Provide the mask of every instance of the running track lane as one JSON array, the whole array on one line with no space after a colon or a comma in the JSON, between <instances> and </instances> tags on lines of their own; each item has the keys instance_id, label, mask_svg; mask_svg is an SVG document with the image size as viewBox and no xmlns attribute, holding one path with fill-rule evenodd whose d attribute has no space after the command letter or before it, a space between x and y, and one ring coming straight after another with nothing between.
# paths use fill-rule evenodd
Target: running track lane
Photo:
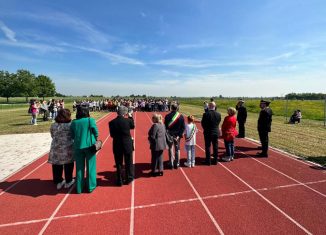
<instances>
[{"instance_id":1,"label":"running track lane","mask_svg":"<svg viewBox=\"0 0 326 235\"><path fill-rule=\"evenodd\" d=\"M275 216L268 216L272 213L279 212L275 207L270 208L275 201L274 201L264 194L271 194L271 197L279 195L274 191L281 190L291 190L297 188L304 188L310 195L313 191L299 184L295 183L268 188L255 189L248 183L235 174L234 172L228 169L234 162L221 165L208 167L202 166L192 169L183 169L183 171L193 186L207 206L209 210L215 217L217 221L225 233L248 233L252 234L259 233L273 233L280 232L285 233L298 234L303 231L293 223L289 222L285 217L280 221L276 218L284 216L280 212ZM137 224L137 210L140 215L147 214L141 222L148 221L149 226L158 229L154 226L165 227L161 230L174 233L182 233L183 223L194 222L194 217L189 216L189 213L183 214L184 208L192 207L194 202L199 200L197 197L181 200L144 205L136 205L135 208L121 208L105 211L96 211L85 214L72 215L64 217L55 217L53 220L59 223L55 227L55 231L61 230L57 226L65 226L70 223L74 225L70 229L83 232L111 233L116 232L115 228L119 227L123 231L132 234L131 226L128 223L131 217L131 209L135 209L135 225ZM236 179L240 182L248 189L244 191L238 190L232 193L232 188L227 188L221 191L227 193L214 195L207 195L211 192L202 193L200 186L204 187L205 183L208 178L214 178L214 174L205 177L205 173L200 185L197 185L192 179L192 175L196 170L209 168L220 169L222 168ZM166 214L170 214L178 207L178 215L174 217L172 226L169 226L170 216L163 217L163 223L165 217L168 217L167 225L156 220L157 216L156 209L164 206ZM203 219L207 214L202 215L197 213L195 219L202 221L201 226L196 226L192 225L191 229L202 234L206 226ZM36 227L40 225L43 226L43 222L32 224L15 226L15 231L29 231L30 226ZM310 206L306 202L305 197L299 199L293 204L304 204L301 209L303 210ZM250 158L236 159L249 166L254 160ZM285 195L280 198L284 199L276 204L280 207L282 202L287 206L289 201L285 199L288 191L285 191ZM232 184L236 182L224 182L222 179L221 184L214 188L222 188L226 184ZM204 156L201 146L197 146L197 155ZM94 229L90 226L79 226L82 224L92 225L94 220L98 226ZM119 224L116 226L105 226L112 220ZM317 182L310 182L309 186L315 186L321 184ZM199 132L198 145L200 145L199 141L203 141L202 136ZM266 166L261 166L277 174L280 174ZM7 233L11 233L7 226L3 231ZM198 210L194 207L195 209L190 212L192 216ZM310 216L310 210L308 210L308 213L302 217ZM318 234L321 231L314 229L314 233ZM220 143L221 151L220 155L224 150ZM137 180L135 184L135 189L137 193ZM148 145L144 141L140 145ZM257 200L258 191L261 195ZM268 199L272 200L270 203L266 203ZM262 227L263 224L267 222L266 227ZM145 134L147 139L148 128ZM317 225L321 230L324 227ZM290 179L281 174L283 178ZM168 192L173 195L173 190ZM137 225L134 230L137 232ZM137 152L138 144L135 148ZM149 218L154 218L154 220L149 220ZM124 221L127 221L127 225L125 225ZM177 173L180 170L172 172ZM62 232L70 232L66 230ZM136 132L137 136L138 139L138 132ZM294 193L296 194L302 191ZM325 202L321 200L321 203Z\"/></svg>"},{"instance_id":2,"label":"running track lane","mask_svg":"<svg viewBox=\"0 0 326 235\"><path fill-rule=\"evenodd\" d=\"M297 222L301 227L309 229L305 232L310 231L317 234L321 234L324 229L324 220L326 217L326 209L325 198L322 194L322 192L312 189L317 186L325 186L325 175L319 171L317 171L299 161L294 160L280 155L274 156L274 151L270 151L270 157L266 159L257 159L251 158L242 152L236 154L238 159L231 163L222 163L223 168L237 176L246 183L256 189L262 187L271 188L275 187L275 190L262 190L261 195L271 202L285 213L290 218ZM305 169L304 174L310 174L313 176L307 178L316 183L308 186L302 182L294 179L295 178L299 178L302 171L294 173L298 167L303 167ZM286 161L290 161L294 166L295 164L294 171L290 164L287 169L286 173L279 171L269 165L271 160L277 166L282 165L283 158ZM257 151L254 146L249 146L242 143L237 138L236 143L240 142L241 148L243 150ZM282 185L287 185L296 184L296 187L276 187L277 181ZM199 146L203 153L204 142L201 138L198 142ZM225 151L223 142L219 141L220 148ZM262 215L260 221L266 220L266 216ZM293 174L293 178L288 176L289 172ZM314 176L319 172L319 177Z\"/></svg>"},{"instance_id":3,"label":"running track lane","mask_svg":"<svg viewBox=\"0 0 326 235\"><path fill-rule=\"evenodd\" d=\"M144 113L139 113L139 126L136 143L137 147L136 152L137 160L136 164L137 180L135 183L135 206L148 205L154 205L150 207L137 209L135 211L135 234L194 234L198 233L213 234L219 234L211 219L208 215L203 206L184 176L181 170L164 170L164 177L149 177L151 156L148 140L148 132L152 124L150 114ZM168 161L168 153L166 150L164 154L165 167ZM192 202L187 199L197 199ZM177 203L183 201L184 199L185 203ZM163 205L159 203L168 202ZM201 219L194 219L195 216Z\"/></svg>"},{"instance_id":4,"label":"running track lane","mask_svg":"<svg viewBox=\"0 0 326 235\"><path fill-rule=\"evenodd\" d=\"M51 215L60 202L65 196L68 190L63 189L58 192L52 182L52 174L51 165L46 163L49 155L45 155L5 181L0 184L3 191L0 196L0 206L2 213L0 213L0 218L1 224L5 224L29 220L37 220L47 218ZM23 231L34 233L39 230L38 225L32 225L34 226L26 225L21 226ZM20 233L19 227L0 227L0 233L3 230L9 233ZM103 129L107 120L110 118L110 115L105 115L102 119L98 120L97 124L100 130ZM103 139L105 133L100 132L100 138Z\"/></svg>"}]
</instances>

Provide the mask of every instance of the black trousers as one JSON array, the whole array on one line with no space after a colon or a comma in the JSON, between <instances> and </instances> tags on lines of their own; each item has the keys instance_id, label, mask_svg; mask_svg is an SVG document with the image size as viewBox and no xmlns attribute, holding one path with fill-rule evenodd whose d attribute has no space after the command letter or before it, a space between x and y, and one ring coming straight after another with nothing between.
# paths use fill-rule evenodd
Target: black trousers
<instances>
[{"instance_id":1,"label":"black trousers","mask_svg":"<svg viewBox=\"0 0 326 235\"><path fill-rule=\"evenodd\" d=\"M213 147L213 157L215 161L217 161L218 153L218 136L216 135L204 135L205 145L206 162L208 163L212 162L210 160L210 150L211 144Z\"/></svg>"},{"instance_id":2,"label":"black trousers","mask_svg":"<svg viewBox=\"0 0 326 235\"><path fill-rule=\"evenodd\" d=\"M163 171L163 150L155 151L156 150L151 150L151 168L152 172L155 172L156 169L158 169L160 173L161 172Z\"/></svg>"},{"instance_id":3,"label":"black trousers","mask_svg":"<svg viewBox=\"0 0 326 235\"><path fill-rule=\"evenodd\" d=\"M131 181L134 179L134 175L133 156L133 152L127 154L126 153L116 154L114 155L117 172L117 182L122 182L122 175L123 159L125 163L125 179L129 181Z\"/></svg>"},{"instance_id":4,"label":"black trousers","mask_svg":"<svg viewBox=\"0 0 326 235\"><path fill-rule=\"evenodd\" d=\"M74 162L73 162L71 163L70 163L62 165L52 165L53 181L56 185L57 184L63 181L63 177L62 176L64 170L65 180L68 183L72 181L73 176Z\"/></svg>"},{"instance_id":5,"label":"black trousers","mask_svg":"<svg viewBox=\"0 0 326 235\"><path fill-rule=\"evenodd\" d=\"M269 138L268 133L270 132L264 131L259 131L259 136L262 147L262 153L264 154L268 154L268 150Z\"/></svg>"},{"instance_id":6,"label":"black trousers","mask_svg":"<svg viewBox=\"0 0 326 235\"><path fill-rule=\"evenodd\" d=\"M238 122L239 126L239 137L240 137L244 138L245 136L245 123L243 122Z\"/></svg>"}]
</instances>

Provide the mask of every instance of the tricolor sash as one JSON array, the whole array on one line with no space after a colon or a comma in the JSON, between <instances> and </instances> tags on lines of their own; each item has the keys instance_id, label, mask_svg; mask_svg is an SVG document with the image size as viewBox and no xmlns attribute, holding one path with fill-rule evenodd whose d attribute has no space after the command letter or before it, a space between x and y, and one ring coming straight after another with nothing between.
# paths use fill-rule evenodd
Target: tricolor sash
<instances>
[{"instance_id":1,"label":"tricolor sash","mask_svg":"<svg viewBox=\"0 0 326 235\"><path fill-rule=\"evenodd\" d=\"M189 136L189 137L186 138L185 141L188 142L192 139L196 132L196 126L197 125L193 124L193 127Z\"/></svg>"},{"instance_id":2,"label":"tricolor sash","mask_svg":"<svg viewBox=\"0 0 326 235\"><path fill-rule=\"evenodd\" d=\"M171 128L178 120L181 116L182 115L178 112L176 112L172 118L168 125L168 128Z\"/></svg>"}]
</instances>

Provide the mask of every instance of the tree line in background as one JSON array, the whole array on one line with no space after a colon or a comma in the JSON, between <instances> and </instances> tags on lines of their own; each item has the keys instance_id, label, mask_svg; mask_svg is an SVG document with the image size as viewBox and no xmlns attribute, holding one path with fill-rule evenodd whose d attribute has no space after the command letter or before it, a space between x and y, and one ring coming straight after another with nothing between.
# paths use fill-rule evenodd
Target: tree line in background
<instances>
[{"instance_id":1,"label":"tree line in background","mask_svg":"<svg viewBox=\"0 0 326 235\"><path fill-rule=\"evenodd\" d=\"M55 85L51 79L47 76L43 75L39 75L37 76L30 72L31 71L21 69L14 73L10 73L7 71L0 70L0 97L6 97L8 103L10 97L26 97L26 101L28 101L28 97L43 97L49 97L57 95Z\"/></svg>"},{"instance_id":2,"label":"tree line in background","mask_svg":"<svg viewBox=\"0 0 326 235\"><path fill-rule=\"evenodd\" d=\"M292 100L294 99L301 100L321 100L326 98L326 94L320 93L290 93L284 96L286 97L284 98Z\"/></svg>"}]
</instances>

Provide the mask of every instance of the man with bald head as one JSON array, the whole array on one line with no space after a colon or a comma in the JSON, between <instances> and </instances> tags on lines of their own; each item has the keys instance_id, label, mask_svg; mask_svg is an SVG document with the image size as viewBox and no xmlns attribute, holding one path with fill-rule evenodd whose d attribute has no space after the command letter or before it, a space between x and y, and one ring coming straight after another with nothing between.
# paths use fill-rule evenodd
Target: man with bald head
<instances>
[{"instance_id":1,"label":"man with bald head","mask_svg":"<svg viewBox=\"0 0 326 235\"><path fill-rule=\"evenodd\" d=\"M208 107L209 111L204 113L201 121L201 124L204 130L205 150L206 158L204 162L202 162L206 165L217 164L218 152L218 142L219 130L219 126L221 119L221 115L220 113L216 111L216 106L215 102L209 102ZM213 157L214 159L211 163L210 151L211 144L213 147Z\"/></svg>"}]
</instances>

